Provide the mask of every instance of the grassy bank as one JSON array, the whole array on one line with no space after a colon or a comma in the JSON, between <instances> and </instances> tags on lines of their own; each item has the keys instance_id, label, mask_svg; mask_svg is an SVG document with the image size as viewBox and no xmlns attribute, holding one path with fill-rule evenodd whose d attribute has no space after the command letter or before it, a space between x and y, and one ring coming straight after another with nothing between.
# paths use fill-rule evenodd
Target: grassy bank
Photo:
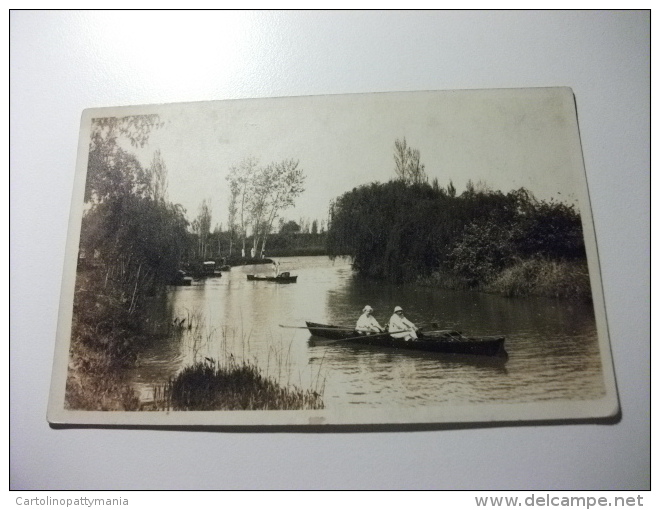
<instances>
[{"instance_id":1,"label":"grassy bank","mask_svg":"<svg viewBox=\"0 0 660 510\"><path fill-rule=\"evenodd\" d=\"M222 366L214 360L207 359L185 368L165 385L154 390L157 409L190 410L287 410L320 409L324 407L320 394L312 390L301 390L295 387L283 388L274 379L264 376L258 367L248 362L241 363L231 360Z\"/></svg>"},{"instance_id":2,"label":"grassy bank","mask_svg":"<svg viewBox=\"0 0 660 510\"><path fill-rule=\"evenodd\" d=\"M475 290L503 295L509 297L539 296L584 301L591 301L591 290L587 264L583 261L556 261L540 259L532 259L519 262L499 272L493 279L476 287L466 279L454 274L436 271L429 276L420 278L417 282L419 285L436 287L453 290Z\"/></svg>"},{"instance_id":3,"label":"grassy bank","mask_svg":"<svg viewBox=\"0 0 660 510\"><path fill-rule=\"evenodd\" d=\"M586 301L591 300L591 289L587 264L583 261L551 261L539 259L534 259L521 262L504 270L491 282L486 287L486 291L512 297L533 295Z\"/></svg>"},{"instance_id":4,"label":"grassy bank","mask_svg":"<svg viewBox=\"0 0 660 510\"><path fill-rule=\"evenodd\" d=\"M129 313L127 305L130 301L120 288L108 284L101 278L102 270L80 272L76 282L68 374L66 383L65 408L73 410L117 411L159 410L170 409L178 410L285 409L318 409L323 407L320 393L314 390L304 391L290 385L280 385L274 378L263 376L259 366L246 362L238 363L230 352L226 352L226 361L221 364L213 360L195 364L185 368L174 378L158 387L154 393L154 402L143 402L126 377L127 370L134 368L141 349L147 344L188 334L193 351L209 340L202 316L197 315L187 316L187 325L194 323L192 329L155 321L140 307ZM280 372L285 368L283 360L275 360L280 362Z\"/></svg>"},{"instance_id":5,"label":"grassy bank","mask_svg":"<svg viewBox=\"0 0 660 510\"><path fill-rule=\"evenodd\" d=\"M139 408L139 398L123 377L124 370L135 362L137 345L144 337L147 323L139 317L139 312L129 313L131 302L129 295L121 286L105 281L103 269L97 268L79 272L76 279L68 373L66 382L65 405L68 409L89 410L135 410Z\"/></svg>"},{"instance_id":6,"label":"grassy bank","mask_svg":"<svg viewBox=\"0 0 660 510\"><path fill-rule=\"evenodd\" d=\"M140 409L140 400L138 395L122 376L123 371L108 353L92 348L81 341L79 336L74 335L70 351L70 358L66 384L65 403L65 408L73 410L108 411L135 411Z\"/></svg>"}]
</instances>

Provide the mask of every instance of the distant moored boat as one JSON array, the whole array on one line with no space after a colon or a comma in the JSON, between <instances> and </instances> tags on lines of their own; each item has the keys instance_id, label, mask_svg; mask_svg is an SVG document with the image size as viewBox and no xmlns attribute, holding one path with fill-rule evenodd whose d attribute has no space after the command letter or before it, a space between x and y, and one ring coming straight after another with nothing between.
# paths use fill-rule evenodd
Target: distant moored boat
<instances>
[{"instance_id":1,"label":"distant moored boat","mask_svg":"<svg viewBox=\"0 0 660 510\"><path fill-rule=\"evenodd\" d=\"M276 276L264 276L249 274L247 276L247 280L252 281L265 281L279 283L296 283L298 277L297 275L293 276L288 272L284 272Z\"/></svg>"}]
</instances>

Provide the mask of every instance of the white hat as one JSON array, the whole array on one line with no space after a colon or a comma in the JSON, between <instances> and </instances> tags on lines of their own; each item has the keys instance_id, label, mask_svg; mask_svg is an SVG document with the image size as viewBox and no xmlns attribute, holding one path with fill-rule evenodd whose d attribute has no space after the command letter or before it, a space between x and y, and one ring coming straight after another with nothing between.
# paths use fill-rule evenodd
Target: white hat
<instances>
[{"instance_id":1,"label":"white hat","mask_svg":"<svg viewBox=\"0 0 660 510\"><path fill-rule=\"evenodd\" d=\"M399 311L403 311L403 310L400 306L396 306L394 309L394 313L398 312Z\"/></svg>"},{"instance_id":2,"label":"white hat","mask_svg":"<svg viewBox=\"0 0 660 510\"><path fill-rule=\"evenodd\" d=\"M363 312L368 312L366 311L372 312L373 310L373 308L371 306L367 305L363 308Z\"/></svg>"}]
</instances>

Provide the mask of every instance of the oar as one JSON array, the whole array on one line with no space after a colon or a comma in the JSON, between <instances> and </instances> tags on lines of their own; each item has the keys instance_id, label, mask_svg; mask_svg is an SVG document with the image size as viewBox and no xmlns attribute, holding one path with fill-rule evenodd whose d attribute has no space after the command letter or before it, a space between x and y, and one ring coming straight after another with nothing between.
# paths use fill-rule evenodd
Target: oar
<instances>
[{"instance_id":1,"label":"oar","mask_svg":"<svg viewBox=\"0 0 660 510\"><path fill-rule=\"evenodd\" d=\"M429 335L431 334L438 334L442 335L446 337L457 338L455 337L463 338L463 334L459 331L453 330L434 330L430 331L422 332L422 339L437 341L442 340L441 338L436 338Z\"/></svg>"},{"instance_id":2,"label":"oar","mask_svg":"<svg viewBox=\"0 0 660 510\"><path fill-rule=\"evenodd\" d=\"M429 328L433 328L432 331L435 332L451 332L461 334L459 331L453 330L441 330L439 324L435 322L431 322L433 323L425 323L417 327L420 331L428 327Z\"/></svg>"},{"instance_id":3,"label":"oar","mask_svg":"<svg viewBox=\"0 0 660 510\"><path fill-rule=\"evenodd\" d=\"M455 330L432 330L430 331L425 332L428 333L436 333L448 335L453 336L462 336L462 332Z\"/></svg>"},{"instance_id":4,"label":"oar","mask_svg":"<svg viewBox=\"0 0 660 510\"><path fill-rule=\"evenodd\" d=\"M355 331L355 328L343 327L314 327L316 326L306 327L291 326L283 325L278 326L282 328L293 329L300 329L315 330L338 331Z\"/></svg>"},{"instance_id":5,"label":"oar","mask_svg":"<svg viewBox=\"0 0 660 510\"><path fill-rule=\"evenodd\" d=\"M333 340L323 343L326 345L330 345L341 342L345 342L355 340L370 338L376 338L390 335L389 332L382 332L384 333L379 333L366 335L362 335L348 338Z\"/></svg>"}]
</instances>

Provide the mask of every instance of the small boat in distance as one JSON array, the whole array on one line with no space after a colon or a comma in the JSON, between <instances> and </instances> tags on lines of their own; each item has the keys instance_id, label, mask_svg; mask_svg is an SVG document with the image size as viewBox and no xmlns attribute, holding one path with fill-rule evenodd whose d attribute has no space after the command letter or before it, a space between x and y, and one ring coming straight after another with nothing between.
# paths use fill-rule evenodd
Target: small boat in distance
<instances>
[{"instance_id":1,"label":"small boat in distance","mask_svg":"<svg viewBox=\"0 0 660 510\"><path fill-rule=\"evenodd\" d=\"M263 276L251 274L247 274L247 280L252 281L265 281L279 283L296 283L298 277L297 275L293 276L288 272L284 272L274 276Z\"/></svg>"},{"instance_id":2,"label":"small boat in distance","mask_svg":"<svg viewBox=\"0 0 660 510\"><path fill-rule=\"evenodd\" d=\"M189 276L183 271L179 270L175 275L173 279L171 280L169 284L175 286L191 286L192 284L193 278Z\"/></svg>"},{"instance_id":3,"label":"small boat in distance","mask_svg":"<svg viewBox=\"0 0 660 510\"><path fill-rule=\"evenodd\" d=\"M489 356L507 359L508 355L504 347L505 337L501 336L467 337L456 331L443 330L422 332L418 331L418 339L409 341L391 336L387 333L362 334L352 329L306 321L307 328L313 336L343 342L347 344L356 344L390 348L452 354Z\"/></svg>"}]
</instances>

